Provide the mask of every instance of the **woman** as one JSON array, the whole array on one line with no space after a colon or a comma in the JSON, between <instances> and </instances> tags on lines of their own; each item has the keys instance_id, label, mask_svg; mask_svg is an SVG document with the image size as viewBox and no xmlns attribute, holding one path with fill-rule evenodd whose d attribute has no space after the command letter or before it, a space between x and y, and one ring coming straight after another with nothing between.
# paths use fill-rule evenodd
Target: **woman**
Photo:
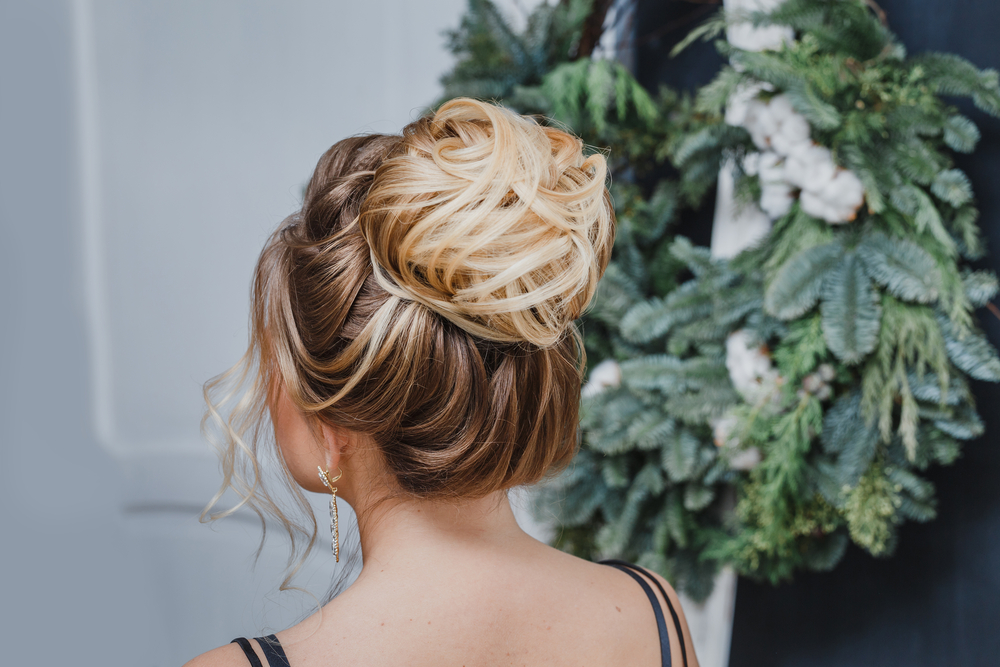
<instances>
[{"instance_id":1,"label":"woman","mask_svg":"<svg viewBox=\"0 0 1000 667\"><path fill-rule=\"evenodd\" d=\"M609 258L615 230L602 155L584 157L579 139L490 104L459 98L406 127L401 136L370 135L341 140L322 157L307 188L303 207L272 236L258 261L253 290L251 347L238 370L253 384L224 424L226 482L257 508L285 517L261 492L255 433L268 409L283 468L300 488L332 495L334 553L340 559L334 499L344 498L357 512L364 566L356 582L309 619L274 636L228 644L194 659L190 667L382 665L697 665L677 596L663 579L646 571L580 560L532 539L516 525L506 490L535 482L568 463L575 450L583 350L573 322L590 302ZM210 416L223 419L210 399Z\"/></svg>"}]
</instances>

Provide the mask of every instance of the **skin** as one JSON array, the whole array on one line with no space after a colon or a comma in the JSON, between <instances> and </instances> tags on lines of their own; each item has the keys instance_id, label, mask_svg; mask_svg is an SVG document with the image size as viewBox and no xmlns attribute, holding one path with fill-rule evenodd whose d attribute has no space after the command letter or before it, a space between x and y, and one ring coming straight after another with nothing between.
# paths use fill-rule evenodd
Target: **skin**
<instances>
[{"instance_id":1,"label":"skin","mask_svg":"<svg viewBox=\"0 0 1000 667\"><path fill-rule=\"evenodd\" d=\"M615 569L573 557L537 541L519 528L504 491L476 500L436 502L394 498L386 500L393 488L373 444L362 434L311 423L281 391L271 407L276 439L290 473L305 490L327 494L315 466L343 471L337 494L358 511L364 566L356 582L310 618L278 634L292 667L460 666L660 666L659 640L653 611L642 589L627 575ZM248 667L247 659L238 645L230 644L196 657L185 667ZM689 665L698 666L689 632L674 590L657 576L681 616ZM679 640L664 606L674 665L682 665ZM263 664L267 664L256 643L251 641Z\"/></svg>"}]
</instances>

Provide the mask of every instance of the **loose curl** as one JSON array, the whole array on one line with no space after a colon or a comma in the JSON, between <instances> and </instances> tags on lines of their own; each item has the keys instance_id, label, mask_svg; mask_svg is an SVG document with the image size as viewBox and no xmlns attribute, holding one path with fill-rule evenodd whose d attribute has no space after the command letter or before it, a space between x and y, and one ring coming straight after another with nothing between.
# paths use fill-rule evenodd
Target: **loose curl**
<instances>
[{"instance_id":1,"label":"loose curl","mask_svg":"<svg viewBox=\"0 0 1000 667\"><path fill-rule=\"evenodd\" d=\"M371 135L341 140L323 155L308 186L303 207L272 235L258 261L253 284L250 347L237 367L206 385L207 419L222 428L223 489L232 488L257 511L273 515L295 536L289 521L263 490L257 457L266 408L280 386L302 412L320 421L366 434L375 443L399 495L421 499L478 498L503 489L533 483L568 462L575 451L584 350L574 322L589 304L609 259L615 230L602 155L584 156L580 139L499 107L468 99L456 99L404 128L402 136ZM243 386L218 400L213 398L223 387ZM305 509L305 501L285 470L285 478ZM222 403L239 400L225 417Z\"/></svg>"}]
</instances>

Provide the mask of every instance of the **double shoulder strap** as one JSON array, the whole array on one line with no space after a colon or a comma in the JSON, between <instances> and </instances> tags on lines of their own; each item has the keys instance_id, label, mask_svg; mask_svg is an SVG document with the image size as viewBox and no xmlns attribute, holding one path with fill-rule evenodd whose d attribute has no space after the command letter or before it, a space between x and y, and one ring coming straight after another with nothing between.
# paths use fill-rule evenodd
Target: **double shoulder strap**
<instances>
[{"instance_id":1,"label":"double shoulder strap","mask_svg":"<svg viewBox=\"0 0 1000 667\"><path fill-rule=\"evenodd\" d=\"M672 663L670 648L670 640L663 611L658 599L647 581L652 582L660 592L670 612L680 645L683 667L688 667L688 663L683 630L679 616L670 598L658 580L643 568L621 560L605 560L600 563L614 567L629 575L641 586L652 606L654 613L659 634L662 667L671 667Z\"/></svg>"},{"instance_id":2,"label":"double shoulder strap","mask_svg":"<svg viewBox=\"0 0 1000 667\"><path fill-rule=\"evenodd\" d=\"M679 616L665 590L658 580L643 568L620 560L606 560L601 563L618 569L627 574L637 582L645 593L653 608L659 635L662 667L672 667L670 647L670 639L662 606L648 582L652 582L660 592L670 612L680 645L683 667L688 667L688 663L683 631ZM274 634L256 638L270 667L290 667L287 657L277 637ZM244 636L230 642L239 644L252 667L263 667L250 642Z\"/></svg>"},{"instance_id":3,"label":"double shoulder strap","mask_svg":"<svg viewBox=\"0 0 1000 667\"><path fill-rule=\"evenodd\" d=\"M255 638L262 650L269 666L270 667L290 667L287 657L276 635L272 634L265 637L259 637ZM247 639L242 636L230 642L239 644L252 667L263 667L256 653Z\"/></svg>"}]
</instances>

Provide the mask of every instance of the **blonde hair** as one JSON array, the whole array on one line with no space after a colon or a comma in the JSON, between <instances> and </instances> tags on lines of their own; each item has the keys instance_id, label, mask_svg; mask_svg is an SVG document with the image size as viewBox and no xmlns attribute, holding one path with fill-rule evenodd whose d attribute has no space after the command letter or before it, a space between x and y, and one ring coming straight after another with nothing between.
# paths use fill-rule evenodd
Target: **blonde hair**
<instances>
[{"instance_id":1,"label":"blonde hair","mask_svg":"<svg viewBox=\"0 0 1000 667\"><path fill-rule=\"evenodd\" d=\"M570 460L576 449L579 394L585 355L574 322L589 304L609 259L614 235L614 218L606 187L607 169L602 154L585 155L578 138L495 105L458 98L404 128L401 136L371 135L341 140L323 155L307 188L302 210L288 218L268 241L257 264L253 286L250 347L238 366L206 385L207 419L221 428L222 493L230 487L256 511L277 517L294 539L297 531L314 539L315 530L297 529L264 491L257 456L271 391L282 385L300 411L323 422L366 433L377 446L399 494L417 498L474 498L515 486L533 483ZM285 477L307 515L308 505L285 471Z\"/></svg>"}]
</instances>

